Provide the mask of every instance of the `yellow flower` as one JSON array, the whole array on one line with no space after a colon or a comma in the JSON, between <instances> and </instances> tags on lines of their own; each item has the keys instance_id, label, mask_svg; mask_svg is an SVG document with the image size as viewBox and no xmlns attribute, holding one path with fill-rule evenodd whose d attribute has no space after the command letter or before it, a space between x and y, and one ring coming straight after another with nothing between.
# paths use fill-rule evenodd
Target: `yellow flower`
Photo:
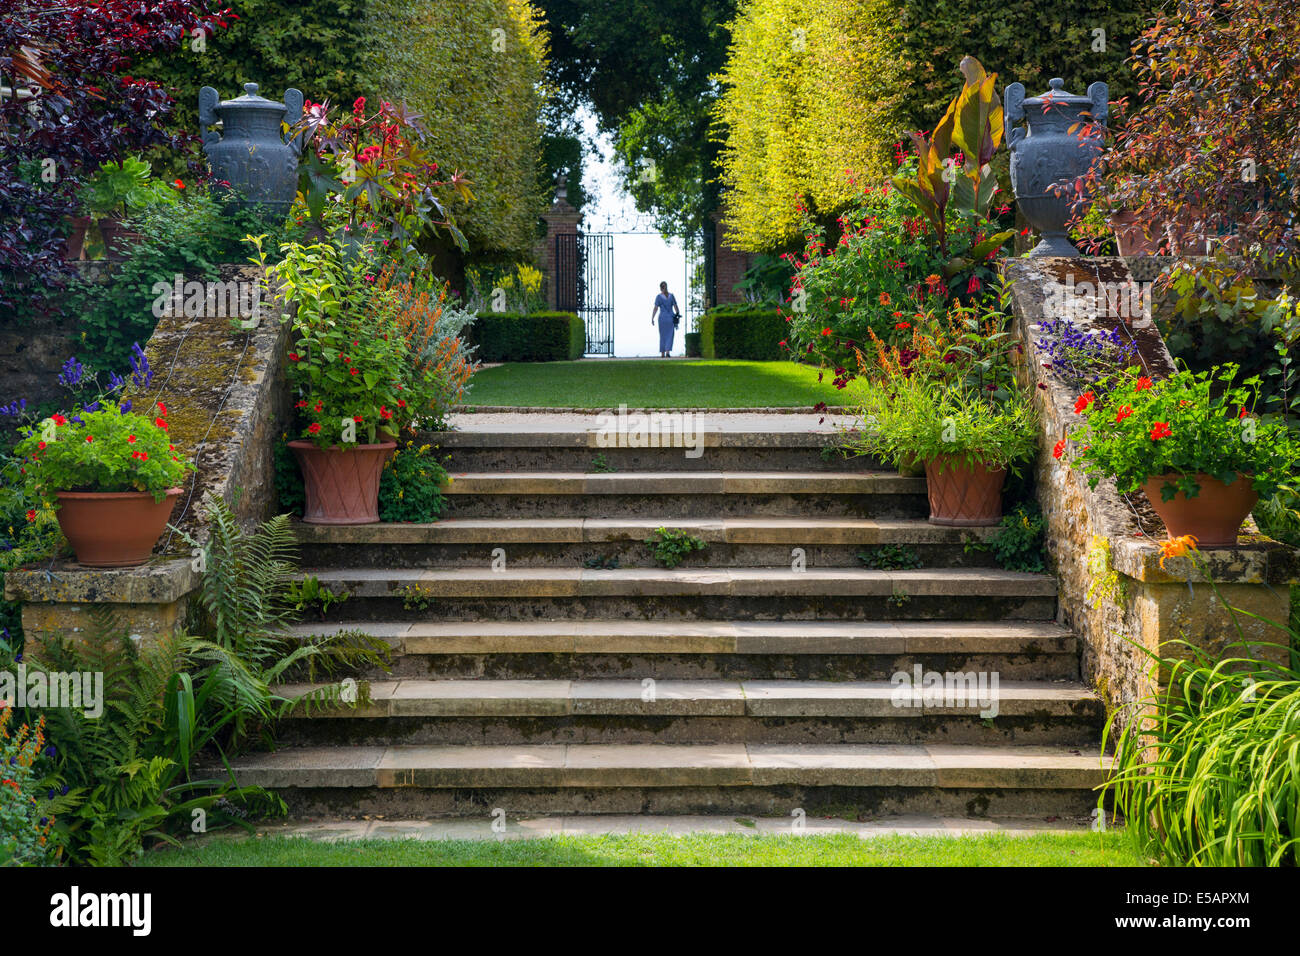
<instances>
[{"instance_id":1,"label":"yellow flower","mask_svg":"<svg viewBox=\"0 0 1300 956\"><path fill-rule=\"evenodd\" d=\"M1159 543L1161 554L1159 565L1163 571L1165 562L1168 558L1186 556L1189 550L1193 551L1197 550L1197 538L1191 534L1179 536Z\"/></svg>"}]
</instances>

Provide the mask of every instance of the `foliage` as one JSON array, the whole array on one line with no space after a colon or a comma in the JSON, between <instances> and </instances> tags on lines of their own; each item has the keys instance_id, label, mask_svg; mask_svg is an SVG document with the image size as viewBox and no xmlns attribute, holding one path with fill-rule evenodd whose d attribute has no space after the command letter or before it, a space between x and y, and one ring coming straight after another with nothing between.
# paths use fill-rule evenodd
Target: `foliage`
<instances>
[{"instance_id":1,"label":"foliage","mask_svg":"<svg viewBox=\"0 0 1300 956\"><path fill-rule=\"evenodd\" d=\"M353 243L379 240L392 256L416 254L418 243L444 229L463 252L468 246L448 206L453 195L467 202L473 199L467 179L456 171L447 179L434 178L440 168L428 146L428 134L418 115L384 100L367 115L366 97L357 97L349 112L340 113L326 102L305 103L303 117L292 131L304 144L299 169L299 191L293 213L307 219L322 233L343 219L337 238ZM327 208L336 214L327 217Z\"/></svg>"},{"instance_id":2,"label":"foliage","mask_svg":"<svg viewBox=\"0 0 1300 956\"><path fill-rule=\"evenodd\" d=\"M1119 134L1101 190L1108 209L1127 209L1147 225L1149 238L1160 239L1160 229L1168 230L1198 252L1227 234L1235 236L1230 244L1263 268L1294 276L1300 265L1300 241L1294 221L1300 172L1300 129L1295 125L1292 105L1300 96L1300 26L1290 0L1192 0L1163 8L1136 41L1132 60L1143 102Z\"/></svg>"},{"instance_id":3,"label":"foliage","mask_svg":"<svg viewBox=\"0 0 1300 956\"><path fill-rule=\"evenodd\" d=\"M577 315L565 312L544 312L528 315L487 312L480 314L466 330L467 339L475 350L478 360L484 362L544 362L580 359L585 351L585 324Z\"/></svg>"},{"instance_id":4,"label":"foliage","mask_svg":"<svg viewBox=\"0 0 1300 956\"><path fill-rule=\"evenodd\" d=\"M1161 331L1172 354L1199 371L1227 361L1240 364L1247 375L1259 374L1264 409L1292 415L1300 414L1300 389L1293 355L1300 344L1300 319L1294 299L1283 291L1274 296L1249 276L1243 276L1227 257L1221 255L1212 260L1194 263L1183 260L1175 263L1168 276L1167 287L1171 307L1156 310Z\"/></svg>"},{"instance_id":5,"label":"foliage","mask_svg":"<svg viewBox=\"0 0 1300 956\"><path fill-rule=\"evenodd\" d=\"M355 39L368 54L366 71L385 100L407 104L420 115L428 134L428 148L445 170L468 172L474 183L474 205L466 207L462 196L447 205L476 255L505 254L529 257L545 198L538 182L542 131L538 116L546 94L543 85L547 46L536 9L526 0L448 0L441 2L398 0L371 0Z\"/></svg>"},{"instance_id":6,"label":"foliage","mask_svg":"<svg viewBox=\"0 0 1300 956\"><path fill-rule=\"evenodd\" d=\"M303 424L302 435L324 448L344 443L349 436L364 435L370 444L396 438L402 425L414 419L415 407L402 396L408 369L408 350L395 325L396 295L378 288L370 261L361 255L345 256L345 250L333 241L282 244L283 261L267 267L260 240L255 245L269 279L275 284L278 299L285 304L284 320L292 324L287 360L287 379Z\"/></svg>"},{"instance_id":7,"label":"foliage","mask_svg":"<svg viewBox=\"0 0 1300 956\"><path fill-rule=\"evenodd\" d=\"M741 280L733 286L733 291L741 293L747 303L780 303L785 299L792 280L791 266L786 257L760 253L753 257Z\"/></svg>"},{"instance_id":8,"label":"foliage","mask_svg":"<svg viewBox=\"0 0 1300 956\"><path fill-rule=\"evenodd\" d=\"M544 287L545 277L540 270L525 262L504 267L467 266L465 270L467 286L466 309L471 312L505 312L526 315L543 311L546 305Z\"/></svg>"},{"instance_id":9,"label":"foliage","mask_svg":"<svg viewBox=\"0 0 1300 956\"><path fill-rule=\"evenodd\" d=\"M995 534L986 541L971 539L965 545L965 549L991 552L997 564L1006 570L1039 573L1046 571L1045 552L1046 521L1036 505L1021 504L1003 517Z\"/></svg>"},{"instance_id":10,"label":"foliage","mask_svg":"<svg viewBox=\"0 0 1300 956\"><path fill-rule=\"evenodd\" d=\"M109 400L79 409L68 418L58 413L43 421L14 447L15 456L27 460L28 475L34 494L52 505L57 491L132 492L149 492L161 502L169 489L179 486L194 465L171 444L164 405L159 401L153 417L129 410L129 401L115 402Z\"/></svg>"},{"instance_id":11,"label":"foliage","mask_svg":"<svg viewBox=\"0 0 1300 956\"><path fill-rule=\"evenodd\" d=\"M901 105L900 129L930 129L961 86L960 79L944 67L968 54L997 69L1005 79L1023 82L1031 95L1048 88L1050 78L1062 77L1068 90L1079 92L1100 78L1109 82L1112 99L1134 96L1139 83L1126 63L1131 44L1160 3L1156 0L1057 0L1051 4L1036 0L1002 0L995 9L976 0L957 0L939 5L918 0L894 0L884 20L900 35L900 56L906 67L907 96Z\"/></svg>"},{"instance_id":12,"label":"foliage","mask_svg":"<svg viewBox=\"0 0 1300 956\"><path fill-rule=\"evenodd\" d=\"M243 531L226 502L208 492L204 497L204 512L210 536L201 544L189 535L182 535L191 547L202 547L205 570L197 596L205 617L205 638L194 643L193 656L204 663L193 678L222 714L220 726L230 725L229 740L237 745L262 723L295 711L345 701L345 686L338 681L324 684L288 697L272 686L299 675L311 682L340 670L365 665L387 668L389 649L383 642L352 630L311 637L297 637L288 630L295 614L294 601L285 587L296 566L296 538L285 514L272 518L250 532Z\"/></svg>"},{"instance_id":13,"label":"foliage","mask_svg":"<svg viewBox=\"0 0 1300 956\"><path fill-rule=\"evenodd\" d=\"M396 450L385 463L381 476L379 494L379 518L385 522L411 522L428 523L438 520L448 505L441 491L448 481L448 473L429 444L417 446L409 440Z\"/></svg>"},{"instance_id":14,"label":"foliage","mask_svg":"<svg viewBox=\"0 0 1300 956\"><path fill-rule=\"evenodd\" d=\"M1037 436L1035 412L1029 397L1019 388L1012 389L1000 403L990 402L956 384L910 376L872 386L867 392L860 411L865 424L861 432L851 435L847 443L856 453L874 455L900 467L953 455L953 465L979 463L991 469L1006 468L1015 474L1034 454Z\"/></svg>"},{"instance_id":15,"label":"foliage","mask_svg":"<svg viewBox=\"0 0 1300 956\"><path fill-rule=\"evenodd\" d=\"M129 155L118 162L105 162L87 178L81 193L82 204L91 215L127 217L134 211L140 211L153 204L174 204L177 198L173 189L153 178L150 166L138 158Z\"/></svg>"},{"instance_id":16,"label":"foliage","mask_svg":"<svg viewBox=\"0 0 1300 956\"><path fill-rule=\"evenodd\" d=\"M315 611L323 621L333 605L343 603L351 597L351 593L345 590L340 593L335 592L313 575L308 574L299 579L290 580L285 589L285 600L292 605L295 612L301 614L309 610Z\"/></svg>"},{"instance_id":17,"label":"foliage","mask_svg":"<svg viewBox=\"0 0 1300 956\"><path fill-rule=\"evenodd\" d=\"M655 561L666 568L674 568L693 552L706 550L707 543L683 530L661 527L645 540L645 544L650 547Z\"/></svg>"},{"instance_id":18,"label":"foliage","mask_svg":"<svg viewBox=\"0 0 1300 956\"><path fill-rule=\"evenodd\" d=\"M703 349L707 341L709 351L703 354L704 358L754 361L774 361L783 357L783 337L786 333L786 321L778 311L767 309L739 308L724 306L711 310L697 319Z\"/></svg>"},{"instance_id":19,"label":"foliage","mask_svg":"<svg viewBox=\"0 0 1300 956\"><path fill-rule=\"evenodd\" d=\"M717 75L723 90L714 110L716 135L723 140L719 160L730 240L737 248L756 251L776 248L800 236L801 204L816 218L832 216L852 199L854 189L842 173L852 169L869 181L888 174L890 150L901 137L900 109L907 83L901 52L902 39L891 27L891 0L865 0L851 4L786 0L749 0L738 5L725 66Z\"/></svg>"},{"instance_id":20,"label":"foliage","mask_svg":"<svg viewBox=\"0 0 1300 956\"><path fill-rule=\"evenodd\" d=\"M967 56L959 64L965 82L928 139L917 133L909 134L917 151L918 163L915 174L894 175L892 183L924 216L937 240L941 258L950 256L947 229L949 205L963 218L987 220L998 181L991 164L1001 142L1004 127L1002 106L994 87L998 74L987 74L977 59ZM943 273L946 279L995 251L1013 234L1009 231L992 236L971 248L969 260L961 259L947 264ZM961 151L963 162L959 169L953 151Z\"/></svg>"},{"instance_id":21,"label":"foliage","mask_svg":"<svg viewBox=\"0 0 1300 956\"><path fill-rule=\"evenodd\" d=\"M657 229L682 236L702 231L718 203L717 164L718 143L708 135L718 91L714 76L724 65L728 40L727 22L734 16L737 0L612 0L598 4L581 0L538 0L537 5L545 16L550 52L547 77L556 90L557 114L572 116L580 104L589 103L601 130L612 137L628 189L640 210L654 214ZM568 198L577 207L576 194L571 181Z\"/></svg>"},{"instance_id":22,"label":"foliage","mask_svg":"<svg viewBox=\"0 0 1300 956\"><path fill-rule=\"evenodd\" d=\"M101 163L154 146L179 149L183 144L162 128L172 103L160 84L130 75L137 59L156 51L173 49L187 36L211 37L225 21L201 0L163 0L146 4L115 0L91 4L66 0L14 0L0 15L0 73L32 91L31 98L0 97L0 126L4 131L5 164L0 164L0 214L8 227L0 244L0 305L11 308L29 296L62 286L65 281L63 219L74 211L78 177Z\"/></svg>"},{"instance_id":23,"label":"foliage","mask_svg":"<svg viewBox=\"0 0 1300 956\"><path fill-rule=\"evenodd\" d=\"M921 568L924 564L916 551L905 546L888 544L858 552L857 557L867 568L882 570L904 570Z\"/></svg>"},{"instance_id":24,"label":"foliage","mask_svg":"<svg viewBox=\"0 0 1300 956\"><path fill-rule=\"evenodd\" d=\"M1237 647L1237 654L1212 655L1190 643L1175 640L1176 651L1164 660L1147 648L1140 648L1168 677L1166 689L1140 702L1139 709L1117 711L1108 721L1103 740L1115 746L1115 769L1104 790L1125 818L1125 829L1137 850L1164 865L1227 866L1294 866L1300 863L1300 765L1295 758L1300 744L1300 671L1253 658L1268 646Z\"/></svg>"},{"instance_id":25,"label":"foliage","mask_svg":"<svg viewBox=\"0 0 1300 956\"><path fill-rule=\"evenodd\" d=\"M210 705L211 686L196 688L185 668L199 641L184 635L164 635L149 643L138 643L117 632L110 619L101 621L73 642L60 637L46 640L41 653L50 671L103 674L103 713L93 717L78 708L49 709L50 739L57 743L54 771L67 807L55 824L72 863L115 867L142 853L145 840L176 842L175 833L192 825L197 814L205 815L208 829L241 819L226 812L237 803L281 807L279 801L256 788L238 788L231 777L192 778L193 758L212 741L226 717Z\"/></svg>"},{"instance_id":26,"label":"foliage","mask_svg":"<svg viewBox=\"0 0 1300 956\"><path fill-rule=\"evenodd\" d=\"M1163 483L1162 496L1167 501L1180 492L1191 498L1200 493L1196 475L1202 472L1228 483L1245 476L1262 497L1268 497L1293 476L1300 449L1281 423L1256 417L1259 378L1254 376L1234 385L1239 367L1230 364L1204 372L1182 371L1155 383L1135 368L1118 373L1105 395L1085 391L1075 404L1075 413L1086 416L1086 431L1076 442L1076 458L1082 462L1092 488L1104 477L1114 478L1120 493L1135 493L1149 477L1175 473L1177 479ZM1064 443L1056 450L1064 454Z\"/></svg>"},{"instance_id":27,"label":"foliage","mask_svg":"<svg viewBox=\"0 0 1300 956\"><path fill-rule=\"evenodd\" d=\"M43 716L33 725L23 724L11 731L13 708L0 699L0 866L49 865L57 860L61 849L52 837L54 811L49 807L52 798L40 792L43 788L34 766L41 757L45 746L45 722Z\"/></svg>"},{"instance_id":28,"label":"foliage","mask_svg":"<svg viewBox=\"0 0 1300 956\"><path fill-rule=\"evenodd\" d=\"M835 369L837 384L853 378L853 351L874 338L892 342L907 337L919 313L942 306L954 297L972 299L998 279L992 257L1001 243L955 219L955 206L949 206L949 251L964 254L971 263L964 281L946 273L932 229L897 188L885 183L879 187L863 186L838 221L841 235L833 241L822 228L809 221L806 246L799 256L790 255L796 269L790 313L789 346L795 352L816 357L825 367ZM900 167L905 171L914 167L910 159Z\"/></svg>"},{"instance_id":29,"label":"foliage","mask_svg":"<svg viewBox=\"0 0 1300 956\"><path fill-rule=\"evenodd\" d=\"M132 227L144 237L132 244L130 257L117 264L107 276L73 281L65 294L49 304L77 317L81 338L79 347L108 367L125 367L133 342L147 342L162 312L157 306L159 282L172 286L178 276L188 280L217 280L221 264L244 261L249 254L243 240L249 233L267 230L254 209L225 210L204 188L189 183L173 204L152 206L132 221ZM266 244L271 251L299 232L296 227L286 226L271 230Z\"/></svg>"},{"instance_id":30,"label":"foliage","mask_svg":"<svg viewBox=\"0 0 1300 956\"><path fill-rule=\"evenodd\" d=\"M617 467L612 464L602 451L593 456L588 471L596 473L613 473L617 472Z\"/></svg>"},{"instance_id":31,"label":"foliage","mask_svg":"<svg viewBox=\"0 0 1300 956\"><path fill-rule=\"evenodd\" d=\"M1044 365L1052 374L1073 387L1078 388L1130 365L1136 357L1136 342L1118 326L1108 332L1098 329L1086 330L1077 326L1068 318L1046 320L1036 327L1036 333L1042 337L1035 344L1039 354L1047 360Z\"/></svg>"}]
</instances>

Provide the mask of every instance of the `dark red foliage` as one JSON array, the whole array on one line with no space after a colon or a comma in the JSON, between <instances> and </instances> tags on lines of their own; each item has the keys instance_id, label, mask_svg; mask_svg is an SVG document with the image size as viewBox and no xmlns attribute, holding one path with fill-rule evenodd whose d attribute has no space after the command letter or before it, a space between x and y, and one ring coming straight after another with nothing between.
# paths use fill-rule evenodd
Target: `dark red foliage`
<instances>
[{"instance_id":1,"label":"dark red foliage","mask_svg":"<svg viewBox=\"0 0 1300 956\"><path fill-rule=\"evenodd\" d=\"M27 292L51 288L62 280L62 221L74 209L72 197L79 178L103 162L154 146L181 148L185 145L163 127L173 101L158 84L129 75L132 66L140 56L178 48L198 35L211 36L227 13L210 11L203 0L0 0L0 78L33 95L0 99L0 138L6 161L0 165L0 220L7 225L0 239L0 305L12 305Z\"/></svg>"}]
</instances>

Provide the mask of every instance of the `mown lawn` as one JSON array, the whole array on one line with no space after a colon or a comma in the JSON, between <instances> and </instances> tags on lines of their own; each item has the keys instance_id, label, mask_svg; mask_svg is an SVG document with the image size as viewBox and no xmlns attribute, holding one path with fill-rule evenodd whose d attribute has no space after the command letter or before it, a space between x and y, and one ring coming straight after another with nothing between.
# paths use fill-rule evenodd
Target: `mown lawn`
<instances>
[{"instance_id":1,"label":"mown lawn","mask_svg":"<svg viewBox=\"0 0 1300 956\"><path fill-rule=\"evenodd\" d=\"M785 361L759 362L708 360L592 360L546 363L512 363L478 371L466 400L470 405L539 406L601 408L625 404L631 408L662 408L669 407L724 408L739 407L836 405L853 404L852 387L840 392L831 383L831 373L820 383L817 369Z\"/></svg>"},{"instance_id":2,"label":"mown lawn","mask_svg":"<svg viewBox=\"0 0 1300 956\"><path fill-rule=\"evenodd\" d=\"M656 835L546 837L523 839L438 841L402 840L360 840L329 843L300 837L272 837L242 840L219 839L148 853L137 865L152 867L183 866L665 866L904 866L1108 867L1144 865L1119 832L1014 836L994 834L954 837L882 836L862 839L854 835L812 836Z\"/></svg>"}]
</instances>

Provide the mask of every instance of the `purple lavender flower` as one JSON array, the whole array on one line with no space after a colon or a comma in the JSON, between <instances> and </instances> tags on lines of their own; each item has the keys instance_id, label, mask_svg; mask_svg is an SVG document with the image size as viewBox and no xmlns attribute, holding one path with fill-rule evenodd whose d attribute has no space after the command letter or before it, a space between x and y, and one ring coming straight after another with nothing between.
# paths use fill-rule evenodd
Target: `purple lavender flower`
<instances>
[{"instance_id":1,"label":"purple lavender flower","mask_svg":"<svg viewBox=\"0 0 1300 956\"><path fill-rule=\"evenodd\" d=\"M131 379L134 385L139 388L148 387L153 377L153 373L146 356L138 343L133 343L130 361L132 372Z\"/></svg>"},{"instance_id":2,"label":"purple lavender flower","mask_svg":"<svg viewBox=\"0 0 1300 956\"><path fill-rule=\"evenodd\" d=\"M1062 379L1072 382L1090 381L1101 374L1128 366L1136 356L1136 343L1126 338L1118 327L1107 331L1080 328L1067 319L1056 319L1043 322L1038 327L1041 337L1035 342L1042 355L1044 367Z\"/></svg>"},{"instance_id":3,"label":"purple lavender flower","mask_svg":"<svg viewBox=\"0 0 1300 956\"><path fill-rule=\"evenodd\" d=\"M57 380L66 387L71 388L79 384L83 378L85 370L83 365L76 360L75 356L70 356L64 364Z\"/></svg>"}]
</instances>

